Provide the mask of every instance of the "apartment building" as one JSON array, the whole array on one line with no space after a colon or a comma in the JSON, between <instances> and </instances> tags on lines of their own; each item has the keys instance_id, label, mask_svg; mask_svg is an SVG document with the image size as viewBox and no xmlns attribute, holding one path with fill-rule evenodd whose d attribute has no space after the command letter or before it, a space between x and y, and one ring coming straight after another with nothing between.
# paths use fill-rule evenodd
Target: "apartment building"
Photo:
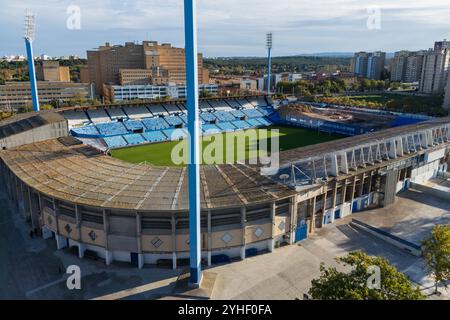
<instances>
[{"instance_id":1,"label":"apartment building","mask_svg":"<svg viewBox=\"0 0 450 320\"><path fill-rule=\"evenodd\" d=\"M93 97L91 87L89 84L62 82L39 81L37 82L39 99L41 105L48 104L55 100L57 100L63 103L70 101L72 99L88 99ZM16 110L21 107L32 105L30 86L29 82L8 82L4 85L0 85L0 110Z\"/></svg>"},{"instance_id":2,"label":"apartment building","mask_svg":"<svg viewBox=\"0 0 450 320\"><path fill-rule=\"evenodd\" d=\"M364 52L359 52L355 53L352 64L353 68L353 72L359 77L361 77L378 80L382 79L382 74L384 69L386 57L386 53L384 52L379 51L370 53Z\"/></svg>"},{"instance_id":3,"label":"apartment building","mask_svg":"<svg viewBox=\"0 0 450 320\"><path fill-rule=\"evenodd\" d=\"M421 77L419 85L419 90L421 93L432 94L443 94L446 85L450 63L450 50L446 49L441 50L430 50L424 55L422 68Z\"/></svg>"},{"instance_id":4,"label":"apartment building","mask_svg":"<svg viewBox=\"0 0 450 320\"><path fill-rule=\"evenodd\" d=\"M128 42L123 45L117 45L113 46L107 43L96 50L91 50L87 52L89 74L90 82L94 82L98 94L104 95L103 84L111 84L116 85L133 83L150 84L155 85L172 83L176 85L185 84L186 78L185 55L185 49L172 47L171 44L160 44L154 41L145 41L141 44L137 44L132 42ZM209 83L209 73L204 70L202 54L198 54L198 74L200 83Z\"/></svg>"}]
</instances>

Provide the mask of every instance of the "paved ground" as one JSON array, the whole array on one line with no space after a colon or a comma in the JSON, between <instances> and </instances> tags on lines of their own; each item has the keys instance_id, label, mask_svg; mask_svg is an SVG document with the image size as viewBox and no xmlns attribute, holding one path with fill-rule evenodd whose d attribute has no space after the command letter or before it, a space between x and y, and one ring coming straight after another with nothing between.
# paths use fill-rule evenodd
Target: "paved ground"
<instances>
[{"instance_id":1,"label":"paved ground","mask_svg":"<svg viewBox=\"0 0 450 320\"><path fill-rule=\"evenodd\" d=\"M0 192L0 269L0 299L153 299L172 295L175 289L176 279L182 270L167 270L150 267L139 270L127 264L115 263L107 268L102 261L81 260L67 251L56 251L54 240L31 239L27 225L5 197L4 193ZM348 224L350 217L324 228L316 235L298 245L283 247L270 254L265 254L239 262L211 268L210 271L218 274L213 294L213 299L290 299L301 298L308 289L311 279L318 276L320 263L336 265L334 258L355 250L364 250L370 254L384 256L401 271L407 274L427 291L431 291L432 284L423 274L422 260L402 251L370 235L351 228ZM66 286L66 277L60 271L73 264L79 265L82 271L82 290L69 291ZM419 206L421 202L410 198L411 192L401 197L396 208L400 214L414 203ZM422 212L428 212L430 203L424 203ZM383 209L377 209L372 214L383 213ZM448 293L438 298L443 299L449 298Z\"/></svg>"},{"instance_id":2,"label":"paved ground","mask_svg":"<svg viewBox=\"0 0 450 320\"><path fill-rule=\"evenodd\" d=\"M373 210L369 210L358 214L354 217L361 221L373 226L381 229L401 238L417 244L431 233L432 228L437 224L445 224L450 222L450 202L446 202L442 199L428 194L421 193L420 191L411 190L404 193L400 193L395 204L387 207Z\"/></svg>"}]
</instances>

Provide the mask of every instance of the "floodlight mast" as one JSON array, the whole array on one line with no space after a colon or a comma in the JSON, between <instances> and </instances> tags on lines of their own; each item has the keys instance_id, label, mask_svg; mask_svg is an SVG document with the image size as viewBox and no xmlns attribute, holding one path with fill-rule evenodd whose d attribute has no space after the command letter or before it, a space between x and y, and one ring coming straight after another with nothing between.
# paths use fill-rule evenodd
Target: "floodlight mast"
<instances>
[{"instance_id":1,"label":"floodlight mast","mask_svg":"<svg viewBox=\"0 0 450 320\"><path fill-rule=\"evenodd\" d=\"M266 36L266 44L268 51L268 56L267 75L267 96L270 96L271 78L271 52L273 44L273 40L272 42L273 37L272 32L268 32Z\"/></svg>"},{"instance_id":2,"label":"floodlight mast","mask_svg":"<svg viewBox=\"0 0 450 320\"><path fill-rule=\"evenodd\" d=\"M35 36L35 25L36 19L34 14L28 8L25 13L25 31L24 36L26 47L28 64L29 72L30 84L30 88L32 99L33 110L37 113L40 109L38 95L36 76L34 61L33 43Z\"/></svg>"}]
</instances>

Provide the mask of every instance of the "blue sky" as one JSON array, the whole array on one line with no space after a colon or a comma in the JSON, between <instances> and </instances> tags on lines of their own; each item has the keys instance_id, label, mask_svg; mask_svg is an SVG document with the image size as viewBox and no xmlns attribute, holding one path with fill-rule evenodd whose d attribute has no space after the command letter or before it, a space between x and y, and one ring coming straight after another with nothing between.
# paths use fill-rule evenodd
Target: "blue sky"
<instances>
[{"instance_id":1,"label":"blue sky","mask_svg":"<svg viewBox=\"0 0 450 320\"><path fill-rule=\"evenodd\" d=\"M362 50L382 50L390 52L402 49L413 50L431 48L435 40L450 39L450 0L298 0L198 0L199 28L199 50L207 56L264 56L264 34L269 30L274 32L274 55L288 55L323 52L350 52ZM35 48L35 55L44 53L53 56L75 54L85 57L86 51L108 41L113 44L120 44L127 41L155 40L161 42L168 42L180 47L184 46L183 25L183 0L40 0L0 0L2 15L0 22L0 55L23 54L23 17L25 8L30 8L37 14L37 26ZM66 9L71 5L77 5L81 11L81 30L69 30L66 25L69 17ZM367 28L367 22L369 18L368 8L374 8L380 11L380 28Z\"/></svg>"}]
</instances>

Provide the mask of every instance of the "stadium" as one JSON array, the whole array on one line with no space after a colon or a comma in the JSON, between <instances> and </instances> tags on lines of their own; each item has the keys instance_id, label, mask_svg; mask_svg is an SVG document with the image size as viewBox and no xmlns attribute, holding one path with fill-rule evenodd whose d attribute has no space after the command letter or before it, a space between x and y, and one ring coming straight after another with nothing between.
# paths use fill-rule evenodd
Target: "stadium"
<instances>
[{"instance_id":1,"label":"stadium","mask_svg":"<svg viewBox=\"0 0 450 320\"><path fill-rule=\"evenodd\" d=\"M270 177L261 173L262 165L239 162L201 166L201 199L202 257L205 265L245 258L303 240L316 229L361 210L393 204L397 192L446 171L450 149L450 119L427 117L345 107L302 103L302 108L293 105L279 106L266 96L247 96L200 100L200 114L204 136L229 132L240 134L249 129L279 128L285 139L280 144L280 169ZM71 248L81 257L95 255L109 264L115 261L128 262L140 268L147 264L174 267L187 264L189 256L188 191L187 167L170 165L165 152L186 136L187 113L184 100L166 102L132 103L112 106L76 107L20 115L0 122L1 170L9 195L33 229L41 230L44 238L54 238L58 249Z\"/></svg>"}]
</instances>

